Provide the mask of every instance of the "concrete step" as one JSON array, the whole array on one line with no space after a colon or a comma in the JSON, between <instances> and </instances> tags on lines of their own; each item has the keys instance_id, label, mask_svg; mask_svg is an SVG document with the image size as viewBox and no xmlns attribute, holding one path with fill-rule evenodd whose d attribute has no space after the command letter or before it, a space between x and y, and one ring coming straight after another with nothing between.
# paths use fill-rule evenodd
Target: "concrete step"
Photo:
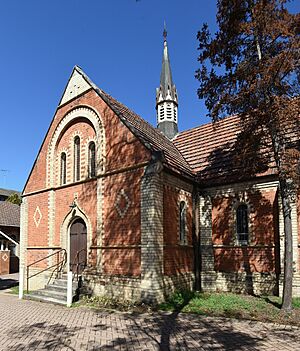
<instances>
[{"instance_id":1,"label":"concrete step","mask_svg":"<svg viewBox=\"0 0 300 351\"><path fill-rule=\"evenodd\" d=\"M44 288L51 291L55 291L62 292L66 294L67 294L67 286L63 286L53 283L54 284L49 284ZM76 293L77 285L75 284L73 284L72 291L74 295Z\"/></svg>"},{"instance_id":2,"label":"concrete step","mask_svg":"<svg viewBox=\"0 0 300 351\"><path fill-rule=\"evenodd\" d=\"M24 296L26 299L33 300L41 302L43 302L57 304L62 305L66 305L66 301L57 299L52 297L46 297L41 295L37 295L37 294L32 293L30 294L24 294Z\"/></svg>"},{"instance_id":3,"label":"concrete step","mask_svg":"<svg viewBox=\"0 0 300 351\"><path fill-rule=\"evenodd\" d=\"M59 278L58 278L54 280L52 284L52 285L54 284L60 286L67 287L67 279Z\"/></svg>"},{"instance_id":4,"label":"concrete step","mask_svg":"<svg viewBox=\"0 0 300 351\"><path fill-rule=\"evenodd\" d=\"M51 284L46 284L45 288L34 291L32 293L24 295L25 298L32 299L39 301L54 303L66 305L67 301L67 275L63 275L63 276L54 280ZM78 288L78 282L73 280L72 285L72 289L73 301L77 301L80 295L80 292Z\"/></svg>"},{"instance_id":5,"label":"concrete step","mask_svg":"<svg viewBox=\"0 0 300 351\"><path fill-rule=\"evenodd\" d=\"M32 293L34 295L45 297L53 298L58 300L67 301L67 295L64 291L60 291L45 289L39 289L41 290L37 290Z\"/></svg>"}]
</instances>

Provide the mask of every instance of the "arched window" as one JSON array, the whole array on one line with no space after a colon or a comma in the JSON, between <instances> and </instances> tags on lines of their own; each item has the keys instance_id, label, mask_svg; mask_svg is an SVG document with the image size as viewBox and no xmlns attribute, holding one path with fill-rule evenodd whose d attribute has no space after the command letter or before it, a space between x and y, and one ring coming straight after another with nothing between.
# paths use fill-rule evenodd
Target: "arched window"
<instances>
[{"instance_id":1,"label":"arched window","mask_svg":"<svg viewBox=\"0 0 300 351\"><path fill-rule=\"evenodd\" d=\"M248 243L249 238L248 219L248 208L246 204L242 204L240 205L239 205L236 211L236 219L237 235L238 243L242 245L247 245Z\"/></svg>"},{"instance_id":2,"label":"arched window","mask_svg":"<svg viewBox=\"0 0 300 351\"><path fill-rule=\"evenodd\" d=\"M64 151L62 154L61 152L60 167L60 184L62 185L66 184L66 154Z\"/></svg>"},{"instance_id":3,"label":"arched window","mask_svg":"<svg viewBox=\"0 0 300 351\"><path fill-rule=\"evenodd\" d=\"M74 140L74 181L79 181L80 179L80 139L77 135Z\"/></svg>"},{"instance_id":4,"label":"arched window","mask_svg":"<svg viewBox=\"0 0 300 351\"><path fill-rule=\"evenodd\" d=\"M181 201L180 203L179 212L179 222L180 220L179 227L180 231L179 235L180 243L184 244L185 242L186 244L186 205L185 201Z\"/></svg>"},{"instance_id":5,"label":"arched window","mask_svg":"<svg viewBox=\"0 0 300 351\"><path fill-rule=\"evenodd\" d=\"M88 157L89 173L89 177L95 177L96 175L96 150L94 141L89 143Z\"/></svg>"}]
</instances>

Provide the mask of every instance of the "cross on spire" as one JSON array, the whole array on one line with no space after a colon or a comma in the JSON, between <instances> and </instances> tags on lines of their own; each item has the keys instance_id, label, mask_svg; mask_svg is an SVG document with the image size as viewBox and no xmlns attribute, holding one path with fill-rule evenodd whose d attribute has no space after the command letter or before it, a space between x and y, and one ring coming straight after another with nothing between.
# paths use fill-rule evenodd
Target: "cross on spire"
<instances>
[{"instance_id":1,"label":"cross on spire","mask_svg":"<svg viewBox=\"0 0 300 351\"><path fill-rule=\"evenodd\" d=\"M164 29L163 33L164 41L166 41L167 36L167 32L166 23L164 20Z\"/></svg>"}]
</instances>

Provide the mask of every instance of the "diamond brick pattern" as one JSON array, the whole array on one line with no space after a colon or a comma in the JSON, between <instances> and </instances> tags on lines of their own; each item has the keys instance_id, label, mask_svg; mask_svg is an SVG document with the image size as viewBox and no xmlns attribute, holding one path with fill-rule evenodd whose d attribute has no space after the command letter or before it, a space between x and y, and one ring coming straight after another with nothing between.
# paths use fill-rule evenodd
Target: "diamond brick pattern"
<instances>
[{"instance_id":1,"label":"diamond brick pattern","mask_svg":"<svg viewBox=\"0 0 300 351\"><path fill-rule=\"evenodd\" d=\"M40 223L42 218L42 214L38 206L37 207L34 213L33 217L36 227L38 227Z\"/></svg>"}]
</instances>

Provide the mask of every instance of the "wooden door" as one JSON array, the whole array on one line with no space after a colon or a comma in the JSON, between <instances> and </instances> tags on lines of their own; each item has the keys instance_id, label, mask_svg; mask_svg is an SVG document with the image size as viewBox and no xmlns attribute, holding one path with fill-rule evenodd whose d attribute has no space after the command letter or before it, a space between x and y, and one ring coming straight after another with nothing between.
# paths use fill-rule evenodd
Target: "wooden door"
<instances>
[{"instance_id":1,"label":"wooden door","mask_svg":"<svg viewBox=\"0 0 300 351\"><path fill-rule=\"evenodd\" d=\"M81 273L86 265L87 261L87 231L85 223L81 218L75 220L71 226L70 231L70 268L74 274L76 272Z\"/></svg>"}]
</instances>

